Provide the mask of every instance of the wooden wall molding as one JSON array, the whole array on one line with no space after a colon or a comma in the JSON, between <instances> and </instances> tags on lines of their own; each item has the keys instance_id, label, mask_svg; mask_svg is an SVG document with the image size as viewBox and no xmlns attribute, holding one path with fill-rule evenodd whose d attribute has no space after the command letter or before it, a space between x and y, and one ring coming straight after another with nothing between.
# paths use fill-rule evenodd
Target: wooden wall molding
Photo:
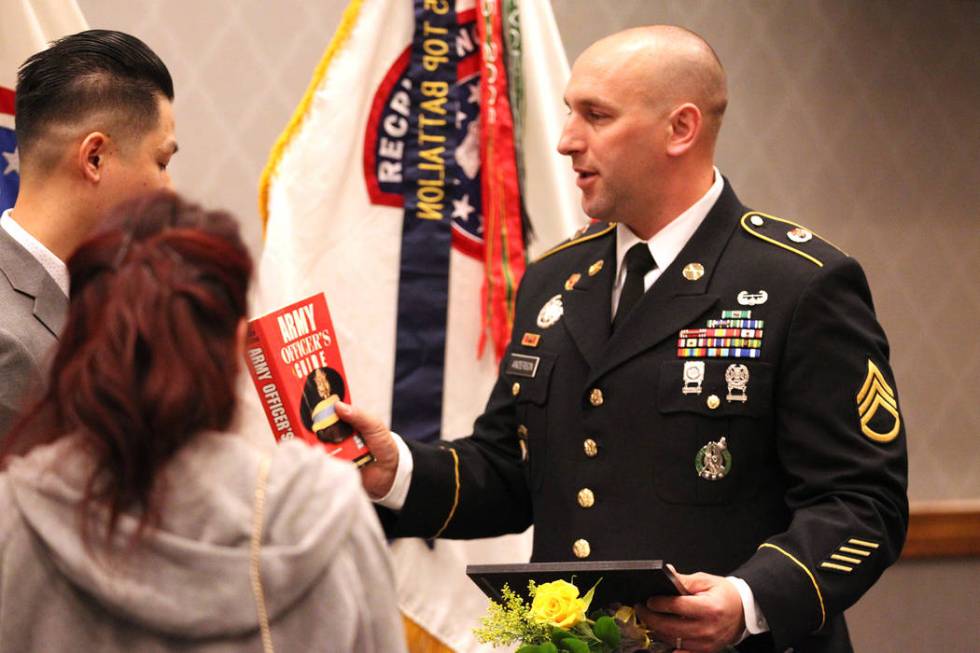
<instances>
[{"instance_id":1,"label":"wooden wall molding","mask_svg":"<svg viewBox=\"0 0 980 653\"><path fill-rule=\"evenodd\" d=\"M902 555L902 560L913 559L955 557L980 557L980 500L947 500L949 501L915 502L910 505L910 523L906 542Z\"/></svg>"}]
</instances>

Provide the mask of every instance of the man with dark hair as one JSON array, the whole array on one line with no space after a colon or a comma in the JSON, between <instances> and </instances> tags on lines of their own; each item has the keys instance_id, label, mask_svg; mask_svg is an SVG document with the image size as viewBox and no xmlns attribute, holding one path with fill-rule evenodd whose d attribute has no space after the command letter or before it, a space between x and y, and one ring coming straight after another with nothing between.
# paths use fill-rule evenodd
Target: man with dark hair
<instances>
[{"instance_id":1,"label":"man with dark hair","mask_svg":"<svg viewBox=\"0 0 980 653\"><path fill-rule=\"evenodd\" d=\"M177 149L172 108L173 84L166 66L148 46L135 37L117 31L91 30L58 39L47 49L30 56L18 71L15 105L16 132L20 163L20 190L14 206L0 217L0 382L0 438L8 431L22 406L26 392L40 380L44 356L55 341L63 324L67 303L68 277L64 262L110 207L138 194L172 185L166 167Z\"/></svg>"},{"instance_id":2,"label":"man with dark hair","mask_svg":"<svg viewBox=\"0 0 980 653\"><path fill-rule=\"evenodd\" d=\"M689 596L651 598L636 611L656 639L677 650L707 653L735 646L742 652L802 651L827 653L851 650L843 614L901 552L908 520L906 443L885 334L876 319L867 282L858 263L804 226L744 207L714 164L715 146L727 102L726 74L709 44L686 29L663 25L628 30L593 43L576 61L564 96L570 112L557 149L572 160L585 212L597 222L528 267L518 294L513 333L495 387L471 437L435 445L395 439L383 424L339 403L338 412L361 432L377 461L361 469L363 485L388 510L381 512L388 535L466 538L521 531L534 522L534 561L663 559L676 565Z\"/></svg>"}]
</instances>

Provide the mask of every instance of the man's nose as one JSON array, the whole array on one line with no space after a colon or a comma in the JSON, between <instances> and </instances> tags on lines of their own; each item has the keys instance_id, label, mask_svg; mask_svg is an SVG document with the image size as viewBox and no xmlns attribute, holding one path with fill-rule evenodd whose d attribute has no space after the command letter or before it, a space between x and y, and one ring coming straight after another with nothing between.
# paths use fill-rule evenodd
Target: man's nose
<instances>
[{"instance_id":1,"label":"man's nose","mask_svg":"<svg viewBox=\"0 0 980 653\"><path fill-rule=\"evenodd\" d=\"M583 143L578 131L575 116L569 116L566 120L557 147L557 149L560 154L569 156L583 149Z\"/></svg>"}]
</instances>

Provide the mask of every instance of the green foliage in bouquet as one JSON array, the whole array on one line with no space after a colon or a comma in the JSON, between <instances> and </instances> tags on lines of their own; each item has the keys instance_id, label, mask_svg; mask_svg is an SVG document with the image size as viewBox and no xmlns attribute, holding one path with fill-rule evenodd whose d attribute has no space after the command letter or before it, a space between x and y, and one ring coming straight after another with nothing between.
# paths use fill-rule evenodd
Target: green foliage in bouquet
<instances>
[{"instance_id":1,"label":"green foliage in bouquet","mask_svg":"<svg viewBox=\"0 0 980 653\"><path fill-rule=\"evenodd\" d=\"M574 584L561 580L537 585L532 580L528 587L531 605L505 585L502 589L503 603L491 601L487 616L482 620L483 626L473 631L479 641L497 646L520 644L517 653L627 653L648 648L651 643L646 629L638 623L631 608L622 607L615 611L609 610L594 612L591 618L587 615L595 590L595 585L583 596L579 597L579 590Z\"/></svg>"}]
</instances>

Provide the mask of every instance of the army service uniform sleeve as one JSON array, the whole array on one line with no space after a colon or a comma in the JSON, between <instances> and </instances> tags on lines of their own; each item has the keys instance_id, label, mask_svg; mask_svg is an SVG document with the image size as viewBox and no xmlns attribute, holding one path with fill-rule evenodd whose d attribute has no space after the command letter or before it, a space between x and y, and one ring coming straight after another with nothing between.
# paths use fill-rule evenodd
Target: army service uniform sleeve
<instances>
[{"instance_id":1,"label":"army service uniform sleeve","mask_svg":"<svg viewBox=\"0 0 980 653\"><path fill-rule=\"evenodd\" d=\"M764 541L753 556L731 574L746 580L765 613L778 649L824 627L830 615L839 614L853 604L900 554L908 523L906 439L895 382L888 363L888 343L874 313L870 292L863 271L853 259L841 257L820 268L801 295L793 316L775 386L777 411L776 422L778 456L787 487L785 502L794 515L788 529Z\"/></svg>"},{"instance_id":2,"label":"army service uniform sleeve","mask_svg":"<svg viewBox=\"0 0 980 653\"><path fill-rule=\"evenodd\" d=\"M379 508L379 515L388 537L439 537L465 539L521 532L531 524L531 501L528 489L522 443L519 436L512 380L503 372L513 347L513 342L503 357L497 379L483 413L476 421L472 435L458 440L433 443L406 442L412 453L414 465L409 491L404 505L398 513Z\"/></svg>"}]
</instances>

